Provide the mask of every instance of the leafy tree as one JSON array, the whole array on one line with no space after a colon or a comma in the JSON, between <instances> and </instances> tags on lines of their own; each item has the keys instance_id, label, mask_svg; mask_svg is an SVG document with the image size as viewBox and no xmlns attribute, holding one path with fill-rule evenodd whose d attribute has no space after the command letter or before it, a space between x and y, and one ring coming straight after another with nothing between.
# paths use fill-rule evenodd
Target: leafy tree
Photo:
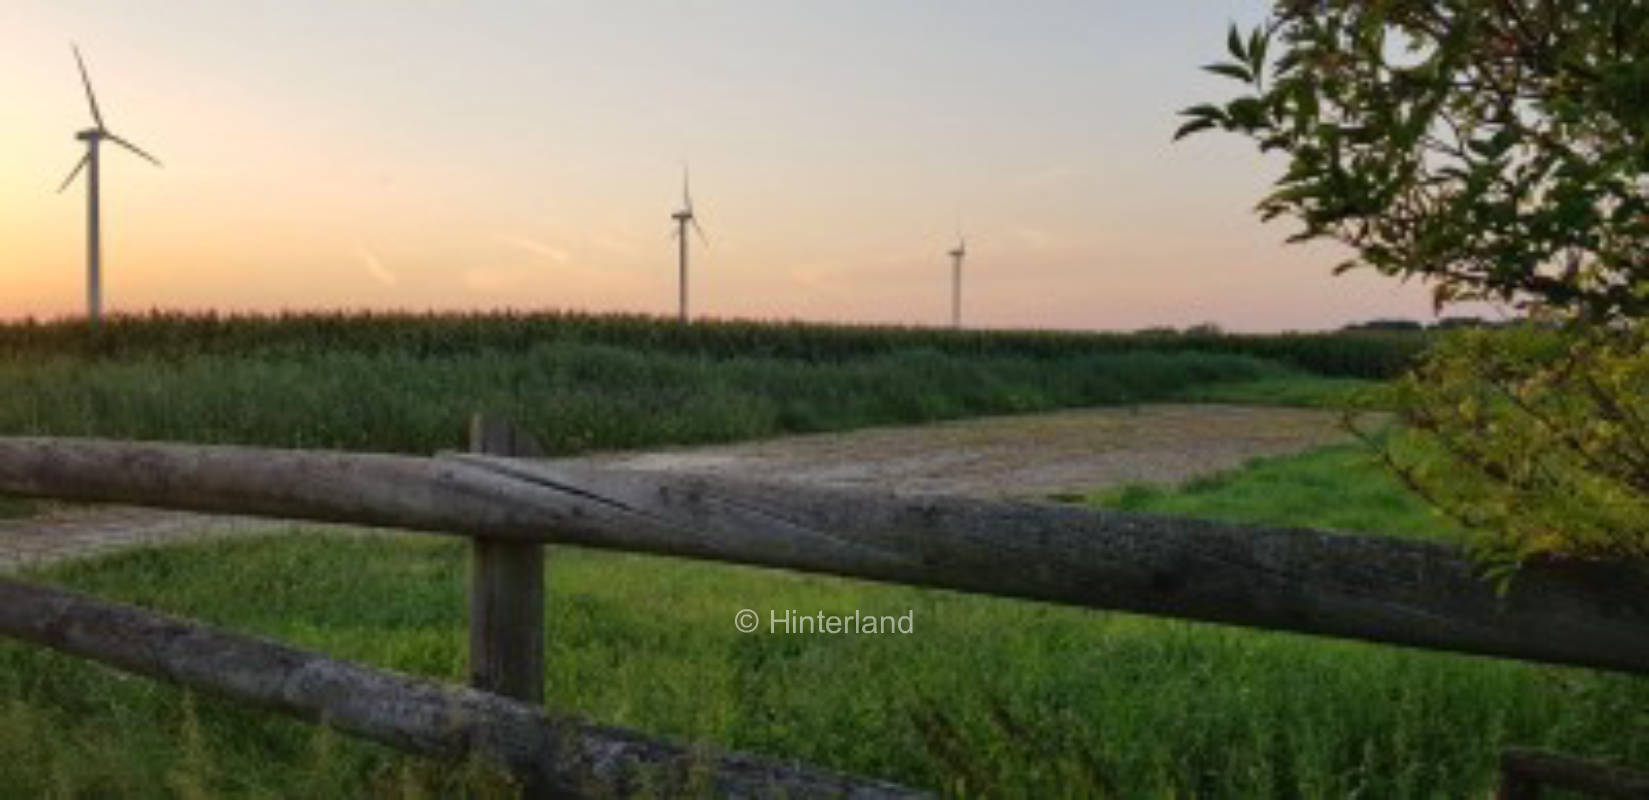
<instances>
[{"instance_id":1,"label":"leafy tree","mask_svg":"<svg viewBox=\"0 0 1649 800\"><path fill-rule=\"evenodd\" d=\"M1592 557L1649 558L1649 326L1552 329L1526 325L1509 328L1462 330L1441 341L1416 369L1396 382L1393 399L1403 422L1393 433L1363 432L1399 478L1466 529L1474 553L1506 576L1510 567L1530 557L1558 554Z\"/></svg>"},{"instance_id":2,"label":"leafy tree","mask_svg":"<svg viewBox=\"0 0 1649 800\"><path fill-rule=\"evenodd\" d=\"M1281 151L1290 158L1287 170L1257 208L1265 219L1286 215L1305 224L1293 240L1332 239L1350 245L1357 255L1339 270L1365 265L1387 274L1432 281L1437 304L1466 298L1546 304L1600 319L1649 313L1649 3L1639 0L1281 0L1269 22L1244 36L1233 26L1226 45L1232 59L1205 68L1245 84L1249 91L1228 102L1193 106L1176 137L1215 128L1247 135L1264 151Z\"/></svg>"},{"instance_id":3,"label":"leafy tree","mask_svg":"<svg viewBox=\"0 0 1649 800\"><path fill-rule=\"evenodd\" d=\"M1271 20L1245 35L1233 27L1225 44L1232 60L1205 67L1248 87L1234 100L1190 107L1175 138L1210 129L1236 132L1288 157L1287 169L1256 208L1265 219L1288 216L1304 224L1291 240L1328 239L1348 244L1356 255L1336 270L1367 266L1389 275L1430 281L1438 309L1457 300L1486 299L1526 306L1539 324L1452 333L1397 385L1397 433L1378 442L1382 455L1401 479L1469 529L1478 555L1502 568L1542 554L1649 557L1649 324L1649 71L1649 2L1637 0L1278 0Z\"/></svg>"},{"instance_id":4,"label":"leafy tree","mask_svg":"<svg viewBox=\"0 0 1649 800\"><path fill-rule=\"evenodd\" d=\"M1376 319L1364 322L1348 324L1342 327L1342 331L1419 331L1424 329L1424 325L1417 321L1404 319Z\"/></svg>"},{"instance_id":5,"label":"leafy tree","mask_svg":"<svg viewBox=\"0 0 1649 800\"><path fill-rule=\"evenodd\" d=\"M1448 316L1437 320L1431 328L1438 330L1450 330L1462 328L1472 328L1488 326L1493 324L1479 317L1471 316Z\"/></svg>"}]
</instances>

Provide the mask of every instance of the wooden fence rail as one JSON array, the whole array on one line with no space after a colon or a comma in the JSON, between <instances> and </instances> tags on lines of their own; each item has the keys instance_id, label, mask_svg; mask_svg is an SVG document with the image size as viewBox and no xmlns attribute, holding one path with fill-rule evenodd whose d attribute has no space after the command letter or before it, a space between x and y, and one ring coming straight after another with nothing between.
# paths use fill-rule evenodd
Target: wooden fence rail
<instances>
[{"instance_id":1,"label":"wooden fence rail","mask_svg":"<svg viewBox=\"0 0 1649 800\"><path fill-rule=\"evenodd\" d=\"M1527 566L1502 598L1475 575L1473 564L1451 549L1427 543L1024 504L768 484L709 477L593 468L572 463L524 461L458 453L432 458L89 440L0 438L0 492L375 525L530 542L552 542L744 563L1158 615L1642 673L1649 672L1649 572L1642 564L1551 562Z\"/></svg>"},{"instance_id":2,"label":"wooden fence rail","mask_svg":"<svg viewBox=\"0 0 1649 800\"><path fill-rule=\"evenodd\" d=\"M1649 671L1649 568L1642 564L1555 561L1528 565L1503 597L1478 578L1471 563L1451 549L1428 543L1025 504L820 488L497 457L530 449L509 427L478 418L472 428L472 451L434 458L93 440L0 438L0 492L411 529L468 536L474 543L471 601L471 680L481 691L415 679L52 589L0 579L0 633L339 728L416 753L445 756L479 753L512 769L532 796L621 792L640 783L732 795L888 797L913 794L902 787L744 755L707 753L629 732L546 715L538 708L543 678L543 543L552 542L783 568L1099 608L1641 673ZM1547 761L1507 763L1509 790L1573 778Z\"/></svg>"},{"instance_id":3,"label":"wooden fence rail","mask_svg":"<svg viewBox=\"0 0 1649 800\"><path fill-rule=\"evenodd\" d=\"M1649 797L1649 773L1611 764L1590 762L1561 754L1529 748L1511 748L1502 753L1500 761L1501 783L1496 794L1496 800L1538 800L1546 788L1579 793L1588 797L1636 800Z\"/></svg>"},{"instance_id":4,"label":"wooden fence rail","mask_svg":"<svg viewBox=\"0 0 1649 800\"><path fill-rule=\"evenodd\" d=\"M539 796L624 796L643 788L666 797L689 793L739 797L896 798L922 795L895 785L749 755L693 749L619 729L546 714L534 706L487 692L373 669L279 644L56 589L0 579L0 633L147 676L315 722L417 754L448 758L481 755L510 770Z\"/></svg>"}]
</instances>

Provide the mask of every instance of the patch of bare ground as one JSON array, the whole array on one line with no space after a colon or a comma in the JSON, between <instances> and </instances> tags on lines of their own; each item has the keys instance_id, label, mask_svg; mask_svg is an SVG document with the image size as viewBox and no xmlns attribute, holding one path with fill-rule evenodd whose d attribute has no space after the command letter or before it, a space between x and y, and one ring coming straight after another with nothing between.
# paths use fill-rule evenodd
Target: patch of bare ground
<instances>
[{"instance_id":1,"label":"patch of bare ground","mask_svg":"<svg viewBox=\"0 0 1649 800\"><path fill-rule=\"evenodd\" d=\"M1202 404L1160 404L1121 408L1112 407L963 420L928 425L797 436L740 444L594 456L592 461L618 467L679 470L837 486L873 487L903 493L936 493L992 498L1043 498L1132 483L1171 484L1238 467L1254 457L1292 453L1351 439L1339 425L1339 413L1314 409Z\"/></svg>"},{"instance_id":2,"label":"patch of bare ground","mask_svg":"<svg viewBox=\"0 0 1649 800\"><path fill-rule=\"evenodd\" d=\"M130 548L198 538L266 535L290 530L300 523L307 531L319 527L355 534L377 532L369 529L231 515L206 514L117 505L63 505L31 517L0 520L0 573L75 558L88 557Z\"/></svg>"},{"instance_id":3,"label":"patch of bare ground","mask_svg":"<svg viewBox=\"0 0 1649 800\"><path fill-rule=\"evenodd\" d=\"M88 556L125 548L203 535L242 535L279 529L282 523L254 518L197 514L122 506L80 506L62 505L30 517L0 520L0 571L49 563L67 558Z\"/></svg>"}]
</instances>

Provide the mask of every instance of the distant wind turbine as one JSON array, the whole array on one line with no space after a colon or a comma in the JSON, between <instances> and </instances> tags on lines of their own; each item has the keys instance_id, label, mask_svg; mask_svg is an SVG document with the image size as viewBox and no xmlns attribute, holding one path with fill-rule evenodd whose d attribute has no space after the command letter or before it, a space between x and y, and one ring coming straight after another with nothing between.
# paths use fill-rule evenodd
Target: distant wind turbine
<instances>
[{"instance_id":1,"label":"distant wind turbine","mask_svg":"<svg viewBox=\"0 0 1649 800\"><path fill-rule=\"evenodd\" d=\"M681 322L686 322L688 318L688 243L687 228L689 223L704 245L708 247L709 243L697 221L693 208L690 192L690 178L687 170L684 166L683 197L683 207L671 215L676 224L676 229L673 234L678 243L679 265L679 302L678 317Z\"/></svg>"},{"instance_id":2,"label":"distant wind turbine","mask_svg":"<svg viewBox=\"0 0 1649 800\"><path fill-rule=\"evenodd\" d=\"M79 131L74 137L86 143L87 152L58 189L59 193L67 189L82 169L86 169L88 190L87 249L88 267L87 282L88 321L95 326L100 322L101 311L99 159L99 146L105 138L160 167L160 161L134 144L108 130L103 121L84 63L77 45L72 46L95 126Z\"/></svg>"},{"instance_id":3,"label":"distant wind turbine","mask_svg":"<svg viewBox=\"0 0 1649 800\"><path fill-rule=\"evenodd\" d=\"M947 252L952 260L953 271L952 278L952 328L961 328L961 291L962 265L966 254L965 241L959 228L957 247Z\"/></svg>"}]
</instances>

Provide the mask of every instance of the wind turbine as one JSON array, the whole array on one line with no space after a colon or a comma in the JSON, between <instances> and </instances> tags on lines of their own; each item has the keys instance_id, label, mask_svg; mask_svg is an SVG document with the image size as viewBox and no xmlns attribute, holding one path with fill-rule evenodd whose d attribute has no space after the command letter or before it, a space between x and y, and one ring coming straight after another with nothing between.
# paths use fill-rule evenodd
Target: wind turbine
<instances>
[{"instance_id":1,"label":"wind turbine","mask_svg":"<svg viewBox=\"0 0 1649 800\"><path fill-rule=\"evenodd\" d=\"M94 327L99 323L101 314L100 258L101 254L100 234L99 147L103 140L109 140L160 167L160 161L134 144L108 130L103 121L84 63L77 45L72 46L95 126L77 132L75 138L85 142L88 150L59 188L59 194L67 189L83 168L87 171L88 200L87 223L87 288L88 320Z\"/></svg>"},{"instance_id":2,"label":"wind turbine","mask_svg":"<svg viewBox=\"0 0 1649 800\"><path fill-rule=\"evenodd\" d=\"M961 284L962 264L966 254L965 241L959 228L957 247L947 252L952 261L952 328L961 328Z\"/></svg>"},{"instance_id":3,"label":"wind turbine","mask_svg":"<svg viewBox=\"0 0 1649 800\"><path fill-rule=\"evenodd\" d=\"M685 323L688 319L688 245L687 228L689 223L707 248L709 243L696 219L690 194L690 180L688 171L684 166L683 197L683 207L670 215L677 225L673 235L678 244L679 264L679 299L678 320Z\"/></svg>"}]
</instances>

